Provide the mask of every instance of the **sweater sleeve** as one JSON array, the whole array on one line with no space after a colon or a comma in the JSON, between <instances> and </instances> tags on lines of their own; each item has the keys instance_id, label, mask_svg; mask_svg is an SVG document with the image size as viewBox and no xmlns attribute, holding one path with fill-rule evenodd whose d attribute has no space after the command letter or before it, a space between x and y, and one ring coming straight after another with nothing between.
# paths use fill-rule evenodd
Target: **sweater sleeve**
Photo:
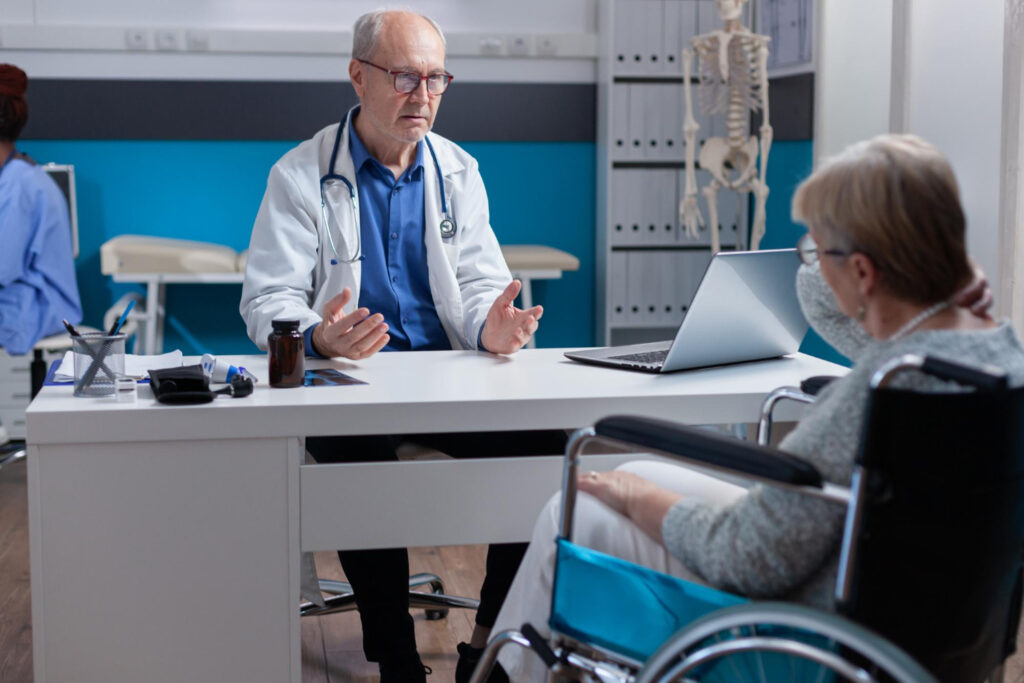
<instances>
[{"instance_id":1,"label":"sweater sleeve","mask_svg":"<svg viewBox=\"0 0 1024 683\"><path fill-rule=\"evenodd\" d=\"M856 361L871 342L871 338L857 321L842 313L833 293L820 272L820 263L811 266L801 265L797 275L797 294L805 317L813 329L828 343L851 360Z\"/></svg>"},{"instance_id":2,"label":"sweater sleeve","mask_svg":"<svg viewBox=\"0 0 1024 683\"><path fill-rule=\"evenodd\" d=\"M670 553L715 587L753 597L774 597L787 594L808 580L828 559L841 538L845 508L835 503L768 486L754 486L746 496L729 505L715 505L692 499L684 499L671 508L662 523L663 540Z\"/></svg>"}]
</instances>

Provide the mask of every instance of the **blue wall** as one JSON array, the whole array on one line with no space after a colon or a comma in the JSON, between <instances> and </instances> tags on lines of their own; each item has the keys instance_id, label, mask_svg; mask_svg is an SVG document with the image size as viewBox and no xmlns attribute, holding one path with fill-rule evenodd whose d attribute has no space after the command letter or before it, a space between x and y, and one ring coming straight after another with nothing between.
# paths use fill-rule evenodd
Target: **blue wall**
<instances>
[{"instance_id":1,"label":"blue wall","mask_svg":"<svg viewBox=\"0 0 1024 683\"><path fill-rule=\"evenodd\" d=\"M771 149L768 168L768 184L771 189L767 205L767 232L761 244L762 248L792 248L807 229L793 222L791 218L791 200L796 187L811 173L813 166L812 141L785 141L774 143ZM810 329L801 347L801 351L838 363L849 365L849 361L820 338L814 331Z\"/></svg>"},{"instance_id":2,"label":"blue wall","mask_svg":"<svg viewBox=\"0 0 1024 683\"><path fill-rule=\"evenodd\" d=\"M19 142L19 148L39 161L75 164L78 202L80 247L77 270L86 323L99 324L104 311L131 285L116 285L100 274L99 248L104 241L121 234L141 234L216 242L240 250L246 248L271 165L297 141L30 141ZM501 243L543 243L569 252L580 258L581 269L558 280L535 282L533 299L546 307L537 340L540 346L580 346L593 344L593 322L595 146L591 143L543 143L469 142L462 146L478 159L490 199L492 224ZM238 312L240 285L176 285L167 287L166 349L179 348L187 353L245 353L254 351Z\"/></svg>"},{"instance_id":3,"label":"blue wall","mask_svg":"<svg viewBox=\"0 0 1024 683\"><path fill-rule=\"evenodd\" d=\"M75 164L78 196L80 247L77 269L86 322L98 326L104 312L130 285L116 285L100 274L100 244L119 234L143 234L214 242L245 250L271 165L296 143L292 141L29 141L20 142L19 147L37 160ZM563 347L593 345L595 220L595 144L575 142L466 142L462 146L478 159L490 199L492 224L501 243L543 243L566 251L580 258L581 269L559 279L534 283L534 299L546 309L537 339L540 346ZM240 289L237 285L176 285L167 287L166 349L179 348L187 354L254 352L237 311ZM790 220L790 201L794 188L812 169L811 141L783 141L773 144L769 166L768 232L761 245L766 248L792 247L804 230ZM811 332L802 350L839 362L844 359Z\"/></svg>"}]
</instances>

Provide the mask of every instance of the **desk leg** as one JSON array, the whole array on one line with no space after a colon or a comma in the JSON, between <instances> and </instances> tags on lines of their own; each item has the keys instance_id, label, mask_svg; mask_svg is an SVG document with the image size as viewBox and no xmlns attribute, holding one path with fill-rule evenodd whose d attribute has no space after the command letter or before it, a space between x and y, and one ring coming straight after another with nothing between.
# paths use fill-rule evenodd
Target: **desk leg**
<instances>
[{"instance_id":1,"label":"desk leg","mask_svg":"<svg viewBox=\"0 0 1024 683\"><path fill-rule=\"evenodd\" d=\"M32 446L29 461L29 500L35 681L174 682L191 681L301 683L299 602L298 438L46 446Z\"/></svg>"},{"instance_id":2,"label":"desk leg","mask_svg":"<svg viewBox=\"0 0 1024 683\"><path fill-rule=\"evenodd\" d=\"M520 295L523 309L525 310L531 308L533 305L531 279L526 277L522 277L519 274L522 284ZM526 346L528 348L536 348L535 337L531 337Z\"/></svg>"},{"instance_id":3,"label":"desk leg","mask_svg":"<svg viewBox=\"0 0 1024 683\"><path fill-rule=\"evenodd\" d=\"M146 319L145 334L143 346L139 353L143 355L152 355L157 353L156 346L157 326L162 324L158 312L162 304L159 294L160 285L156 279L151 279L146 282Z\"/></svg>"}]
</instances>

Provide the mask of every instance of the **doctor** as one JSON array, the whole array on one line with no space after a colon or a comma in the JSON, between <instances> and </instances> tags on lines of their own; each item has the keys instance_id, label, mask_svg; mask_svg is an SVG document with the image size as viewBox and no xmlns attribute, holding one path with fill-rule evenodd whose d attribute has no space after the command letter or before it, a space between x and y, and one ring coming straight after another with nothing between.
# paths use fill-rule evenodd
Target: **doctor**
<instances>
[{"instance_id":1,"label":"doctor","mask_svg":"<svg viewBox=\"0 0 1024 683\"><path fill-rule=\"evenodd\" d=\"M488 200L476 161L454 143L430 132L441 100L453 77L445 69L445 40L438 24L418 14L379 10L360 17L355 24L349 75L361 104L281 158L271 169L267 189L253 229L240 309L252 341L264 349L273 319L299 319L308 355L364 359L379 351L475 349L508 355L519 350L537 329L542 307L520 310L512 305L522 283L512 280L489 222ZM417 652L407 597L408 559L405 549L338 552L347 577L353 586L363 629L363 647L368 660L379 662L382 682L426 680ZM459 680L468 678L525 549L525 544L492 546L472 644L460 644ZM560 453L565 434L557 433L442 435L415 438L456 457ZM307 449L318 462L393 460L400 436L308 438Z\"/></svg>"}]
</instances>

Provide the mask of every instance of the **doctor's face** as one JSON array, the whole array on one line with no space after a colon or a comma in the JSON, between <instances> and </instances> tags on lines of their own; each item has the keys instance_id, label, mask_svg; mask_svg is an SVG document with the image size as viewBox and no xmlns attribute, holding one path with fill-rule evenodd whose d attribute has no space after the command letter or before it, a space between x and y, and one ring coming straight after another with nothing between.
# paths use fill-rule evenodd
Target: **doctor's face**
<instances>
[{"instance_id":1,"label":"doctor's face","mask_svg":"<svg viewBox=\"0 0 1024 683\"><path fill-rule=\"evenodd\" d=\"M382 27L379 44L371 61L383 69L353 60L349 68L353 85L361 101L361 116L366 118L375 137L383 143L415 144L423 139L432 126L442 97L428 94L426 81L421 81L418 87L410 93L402 94L395 90L393 77L384 70L411 72L424 76L445 72L445 49L440 37L432 25L421 17L412 14L395 12L388 15Z\"/></svg>"}]
</instances>

